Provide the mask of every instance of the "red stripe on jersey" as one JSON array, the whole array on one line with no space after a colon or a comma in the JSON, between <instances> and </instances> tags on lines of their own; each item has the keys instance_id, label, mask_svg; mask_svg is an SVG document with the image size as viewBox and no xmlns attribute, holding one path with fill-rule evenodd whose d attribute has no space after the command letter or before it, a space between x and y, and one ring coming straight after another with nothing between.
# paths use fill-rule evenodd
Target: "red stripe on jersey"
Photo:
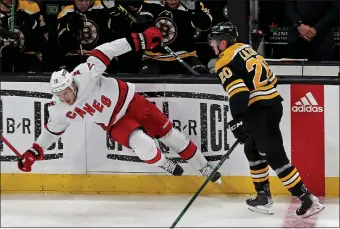
<instances>
[{"instance_id":1,"label":"red stripe on jersey","mask_svg":"<svg viewBox=\"0 0 340 229\"><path fill-rule=\"evenodd\" d=\"M121 110L124 105L125 104L129 89L128 84L120 80L116 80L118 84L119 92L119 94L118 99L112 114L108 126L107 130L110 130L110 127L113 126L114 121L115 121L118 114Z\"/></svg>"},{"instance_id":2,"label":"red stripe on jersey","mask_svg":"<svg viewBox=\"0 0 340 229\"><path fill-rule=\"evenodd\" d=\"M149 164L153 164L157 162L161 159L161 152L158 148L157 150L157 153L155 157L153 159L145 161L145 163Z\"/></svg>"},{"instance_id":3,"label":"red stripe on jersey","mask_svg":"<svg viewBox=\"0 0 340 229\"><path fill-rule=\"evenodd\" d=\"M109 57L107 57L104 53L99 50L95 49L96 50L91 51L90 55L95 57L99 59L101 61L108 67L108 65L109 65L111 61Z\"/></svg>"},{"instance_id":4,"label":"red stripe on jersey","mask_svg":"<svg viewBox=\"0 0 340 229\"><path fill-rule=\"evenodd\" d=\"M53 132L48 129L47 124L44 125L44 126L48 132L49 132L54 135L61 135L66 131L58 132Z\"/></svg>"},{"instance_id":5,"label":"red stripe on jersey","mask_svg":"<svg viewBox=\"0 0 340 229\"><path fill-rule=\"evenodd\" d=\"M193 143L192 144L191 140L189 144L182 152L178 153L181 157L184 160L188 160L192 158L195 154L197 150L197 146Z\"/></svg>"}]
</instances>

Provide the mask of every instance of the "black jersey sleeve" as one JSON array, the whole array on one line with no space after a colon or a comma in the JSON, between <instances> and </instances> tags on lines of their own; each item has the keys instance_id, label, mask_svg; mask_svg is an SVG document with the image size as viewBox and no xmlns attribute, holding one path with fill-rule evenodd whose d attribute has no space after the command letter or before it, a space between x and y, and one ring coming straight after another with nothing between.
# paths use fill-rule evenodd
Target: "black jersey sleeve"
<instances>
[{"instance_id":1,"label":"black jersey sleeve","mask_svg":"<svg viewBox=\"0 0 340 229\"><path fill-rule=\"evenodd\" d=\"M215 69L219 80L224 89L227 93L229 98L230 111L233 118L235 119L239 118L243 118L246 112L248 106L249 98L249 90L244 81L240 72L233 68L232 64L224 64L223 56L219 61L217 61Z\"/></svg>"}]
</instances>

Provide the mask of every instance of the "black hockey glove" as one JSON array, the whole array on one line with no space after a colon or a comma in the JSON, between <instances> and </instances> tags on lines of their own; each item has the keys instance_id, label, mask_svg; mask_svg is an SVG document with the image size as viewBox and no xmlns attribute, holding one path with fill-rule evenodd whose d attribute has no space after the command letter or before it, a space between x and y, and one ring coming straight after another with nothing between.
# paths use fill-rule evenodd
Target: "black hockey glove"
<instances>
[{"instance_id":1,"label":"black hockey glove","mask_svg":"<svg viewBox=\"0 0 340 229\"><path fill-rule=\"evenodd\" d=\"M77 39L79 34L79 33L83 28L84 24L83 17L81 14L77 13L72 13L67 19L67 30L73 34Z\"/></svg>"},{"instance_id":2,"label":"black hockey glove","mask_svg":"<svg viewBox=\"0 0 340 229\"><path fill-rule=\"evenodd\" d=\"M231 120L228 124L232 132L236 139L240 140L240 141L242 144L246 142L248 140L249 136L249 134L246 128L243 124L243 121L238 119Z\"/></svg>"},{"instance_id":3,"label":"black hockey glove","mask_svg":"<svg viewBox=\"0 0 340 229\"><path fill-rule=\"evenodd\" d=\"M153 26L153 20L152 16L147 13L143 12L139 12L141 13L137 13L136 18L136 22L132 24L132 26L131 28L133 32L141 33L145 31L147 29Z\"/></svg>"},{"instance_id":4,"label":"black hockey glove","mask_svg":"<svg viewBox=\"0 0 340 229\"><path fill-rule=\"evenodd\" d=\"M35 20L36 19L24 11L22 10L18 10L15 14L15 24L22 29L34 29L38 26L38 22Z\"/></svg>"}]
</instances>

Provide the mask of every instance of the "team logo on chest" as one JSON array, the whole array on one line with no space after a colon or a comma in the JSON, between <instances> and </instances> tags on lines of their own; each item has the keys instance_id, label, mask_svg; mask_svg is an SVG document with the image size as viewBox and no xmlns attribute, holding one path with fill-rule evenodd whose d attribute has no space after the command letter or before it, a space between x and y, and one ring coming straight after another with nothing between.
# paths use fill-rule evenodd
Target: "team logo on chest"
<instances>
[{"instance_id":1,"label":"team logo on chest","mask_svg":"<svg viewBox=\"0 0 340 229\"><path fill-rule=\"evenodd\" d=\"M99 30L97 25L94 21L90 20L86 20L85 22L84 20L84 27L83 27L81 43L84 45L93 45L98 41L99 37Z\"/></svg>"},{"instance_id":2,"label":"team logo on chest","mask_svg":"<svg viewBox=\"0 0 340 229\"><path fill-rule=\"evenodd\" d=\"M171 19L167 17L159 17L155 22L155 27L159 28L160 32L161 31L163 39L163 41L165 44L169 44L173 42L176 39L177 35L177 27L174 21Z\"/></svg>"}]
</instances>

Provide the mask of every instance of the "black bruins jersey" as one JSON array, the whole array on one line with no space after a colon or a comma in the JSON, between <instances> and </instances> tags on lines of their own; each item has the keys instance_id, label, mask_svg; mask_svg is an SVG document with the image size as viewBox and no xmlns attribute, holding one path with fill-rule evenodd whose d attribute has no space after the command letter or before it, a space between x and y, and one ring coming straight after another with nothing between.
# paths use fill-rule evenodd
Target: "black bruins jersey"
<instances>
[{"instance_id":1,"label":"black bruins jersey","mask_svg":"<svg viewBox=\"0 0 340 229\"><path fill-rule=\"evenodd\" d=\"M44 46L44 44L48 38L46 25L38 4L37 3L25 0L21 0L16 2L15 6L14 27L14 31L17 35L18 39L16 44L19 49L21 53L27 54L31 54L36 55L41 60L41 52ZM11 15L11 11L5 12L0 11L0 25L9 30L11 29L12 19Z\"/></svg>"},{"instance_id":2,"label":"black bruins jersey","mask_svg":"<svg viewBox=\"0 0 340 229\"><path fill-rule=\"evenodd\" d=\"M212 24L212 17L202 3L200 11L195 13L195 4L190 1L181 1L180 6L176 9L169 9L163 1L145 1L139 10L138 15L150 16L155 27L159 28L163 36L163 43L167 45L178 55L182 58L190 56L197 57L195 50L194 37L197 29L204 31L209 30ZM162 61L173 61L177 60L173 56L168 54L164 49L160 48L158 49L160 50L146 51L144 58L150 58Z\"/></svg>"},{"instance_id":3,"label":"black bruins jersey","mask_svg":"<svg viewBox=\"0 0 340 229\"><path fill-rule=\"evenodd\" d=\"M279 102L284 101L276 89L277 82L277 78L271 70L263 57L256 52L248 45L241 43L235 43L222 52L218 58L215 67L215 71L218 75L218 77L224 89L228 94L231 113L233 118L238 118L244 116L248 107L261 107L270 106Z\"/></svg>"},{"instance_id":4,"label":"black bruins jersey","mask_svg":"<svg viewBox=\"0 0 340 229\"><path fill-rule=\"evenodd\" d=\"M65 6L59 14L57 19L58 23L57 29L58 35L58 43L69 55L80 54L83 52L83 54L88 55L91 51L93 49L99 45L113 40L119 38L124 37L129 29L130 25L129 21L125 19L125 17L121 15L115 16L111 15L105 10L100 1L97 0L92 2L88 10L82 14L83 27L79 37L77 38L73 36L73 32L68 32L67 27L71 14L82 13L73 5Z\"/></svg>"}]
</instances>

